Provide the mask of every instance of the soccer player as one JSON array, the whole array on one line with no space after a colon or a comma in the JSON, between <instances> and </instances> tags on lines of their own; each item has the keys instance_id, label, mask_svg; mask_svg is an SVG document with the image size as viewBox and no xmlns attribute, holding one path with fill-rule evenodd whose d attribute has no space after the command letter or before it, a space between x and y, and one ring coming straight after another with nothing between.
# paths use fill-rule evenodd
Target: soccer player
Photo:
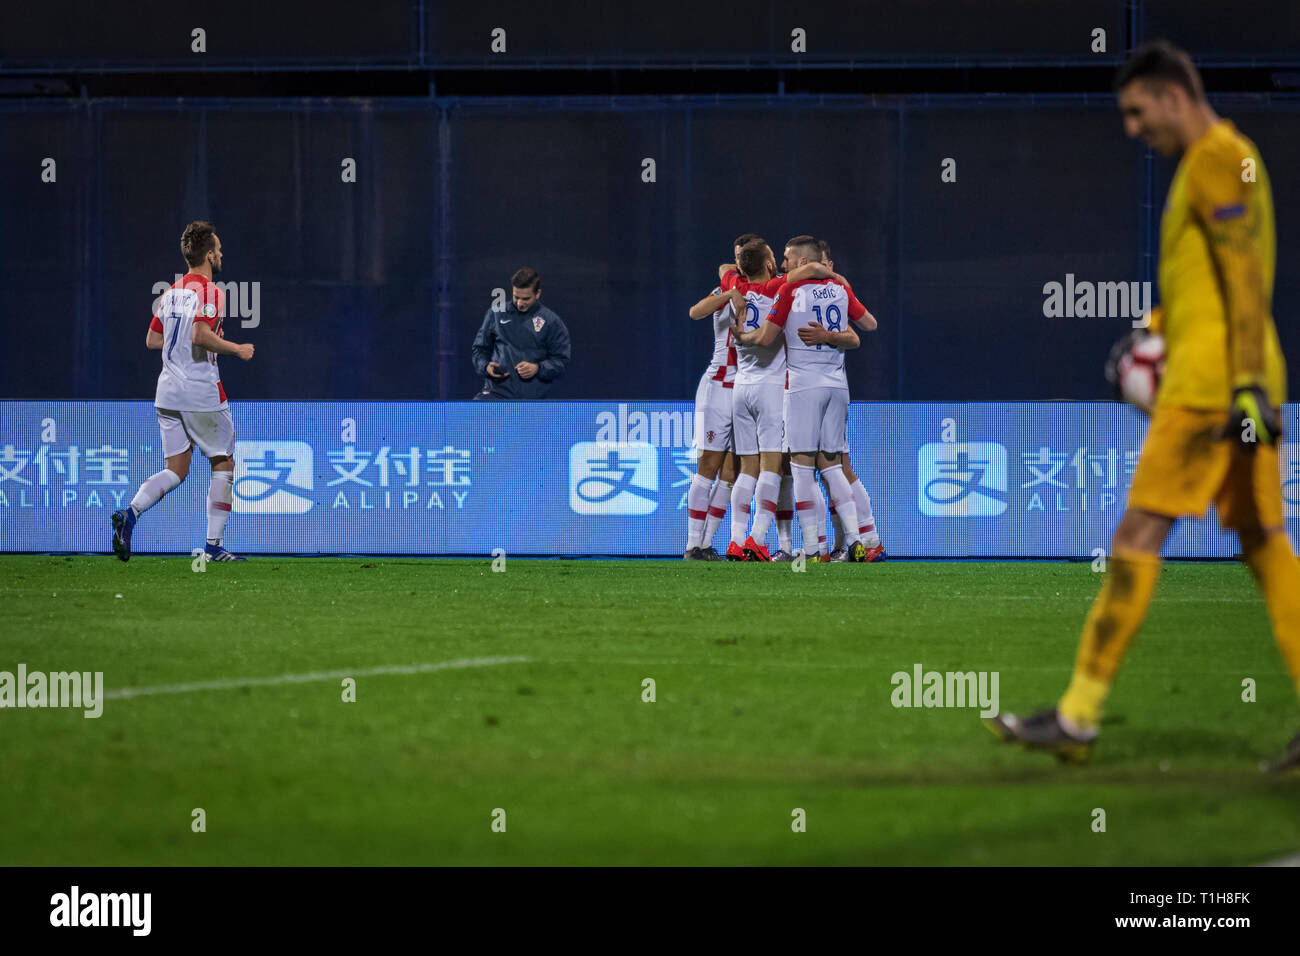
<instances>
[{"instance_id":1,"label":"soccer player","mask_svg":"<svg viewBox=\"0 0 1300 956\"><path fill-rule=\"evenodd\" d=\"M157 382L155 404L166 468L144 481L127 508L112 513L112 550L124 562L130 559L133 527L141 515L182 482L188 474L194 444L208 457L213 469L207 501L207 559L213 561L245 561L222 546L223 535L231 510L235 444L234 426L217 367L217 354L234 355L247 362L254 356L254 345L233 343L223 338L223 293L211 280L222 268L222 245L211 223L196 220L184 228L180 248L189 272L162 295L146 336L146 348L162 351L162 369Z\"/></svg>"},{"instance_id":2,"label":"soccer player","mask_svg":"<svg viewBox=\"0 0 1300 956\"><path fill-rule=\"evenodd\" d=\"M1105 702L1122 658L1147 613L1161 565L1160 548L1179 516L1203 515L1212 500L1224 526L1238 532L1244 558L1265 598L1275 638L1293 681L1300 692L1300 568L1285 533L1278 450L1278 408L1285 399L1285 366L1271 314L1275 261L1275 234L1270 183L1257 146L1208 105L1197 71L1186 53L1161 40L1142 46L1119 70L1115 84L1126 133L1169 157L1181 153L1162 217L1159 268L1162 331L1167 351L1165 370L1124 513L1114 537L1108 573L1085 622L1071 681L1058 705L1025 718L1006 713L988 720L989 728L1008 742L1051 752L1063 761L1086 762L1094 746ZM1300 737L1297 733L1281 756L1263 769L1281 772L1300 770Z\"/></svg>"},{"instance_id":3,"label":"soccer player","mask_svg":"<svg viewBox=\"0 0 1300 956\"><path fill-rule=\"evenodd\" d=\"M887 556L877 532L869 496L862 481L854 472L851 466L850 456L847 446L842 458L843 472L853 494L859 526L859 535L865 546L865 561L870 562L882 562ZM837 511L831 509L837 535L837 546L829 555L830 561L844 561L848 559L847 548L842 522ZM851 286L844 278L834 271L834 263L827 240L817 240L822 264L829 270L830 275L852 292ZM874 331L878 324L874 316L868 310L862 319L852 323L863 331ZM817 468L823 472L832 464L823 455L818 455Z\"/></svg>"},{"instance_id":4,"label":"soccer player","mask_svg":"<svg viewBox=\"0 0 1300 956\"><path fill-rule=\"evenodd\" d=\"M718 491L714 481L728 497L736 475L736 461L732 439L732 397L737 369L737 353L730 336L730 317L732 307L744 311L745 301L741 291L734 289L724 292L718 287L690 308L689 315L694 321L712 315L715 351L696 389L694 435L699 454L697 469L688 491L688 540L684 560L724 560L711 545L713 533L726 511L725 501L714 504L713 499Z\"/></svg>"},{"instance_id":5,"label":"soccer player","mask_svg":"<svg viewBox=\"0 0 1300 956\"><path fill-rule=\"evenodd\" d=\"M720 282L722 290L739 294L728 314L731 338L737 343L737 369L733 399L733 443L741 465L732 490L732 539L726 550L730 560L771 561L764 542L775 512L780 483L783 430L782 402L786 365L785 344L773 341L758 347L735 338L740 324L757 327L759 317L769 309L783 280L774 276L774 257L763 240L754 240L743 246L738 257L739 272L726 272ZM752 531L747 535L752 498L759 504Z\"/></svg>"},{"instance_id":6,"label":"soccer player","mask_svg":"<svg viewBox=\"0 0 1300 956\"><path fill-rule=\"evenodd\" d=\"M792 280L799 268L820 261L820 251L811 235L793 238L786 248L787 281L780 286L772 308L760 328L737 333L738 343L741 347L764 347L782 338L785 344L790 386L782 398L786 440L790 449L796 507L806 543L820 538L819 520L813 515L816 455L821 451L830 465L823 472L835 507L843 516L851 561L863 561L866 553L857 533L856 513L851 490L843 474L839 459L846 447L848 389L842 352L858 346L860 339L845 320L863 320L867 311L842 284L833 278Z\"/></svg>"}]
</instances>

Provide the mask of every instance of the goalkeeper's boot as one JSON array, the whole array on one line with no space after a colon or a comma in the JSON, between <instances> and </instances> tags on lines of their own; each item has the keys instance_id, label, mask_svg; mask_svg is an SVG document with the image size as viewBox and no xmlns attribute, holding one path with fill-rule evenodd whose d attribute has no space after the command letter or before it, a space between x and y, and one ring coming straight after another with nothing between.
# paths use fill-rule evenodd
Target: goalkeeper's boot
<instances>
[{"instance_id":1,"label":"goalkeeper's boot","mask_svg":"<svg viewBox=\"0 0 1300 956\"><path fill-rule=\"evenodd\" d=\"M848 561L855 563L864 563L866 560L866 551L865 547L859 539L848 547Z\"/></svg>"},{"instance_id":2,"label":"goalkeeper's boot","mask_svg":"<svg viewBox=\"0 0 1300 956\"><path fill-rule=\"evenodd\" d=\"M883 562L887 559L887 554L882 544L878 542L874 547L865 548L865 553L864 560L869 563L879 562Z\"/></svg>"},{"instance_id":3,"label":"goalkeeper's boot","mask_svg":"<svg viewBox=\"0 0 1300 956\"><path fill-rule=\"evenodd\" d=\"M233 554L227 550L220 544L214 545L209 543L205 545L205 554L208 561L223 562L242 562L247 560L245 557Z\"/></svg>"},{"instance_id":4,"label":"goalkeeper's boot","mask_svg":"<svg viewBox=\"0 0 1300 956\"><path fill-rule=\"evenodd\" d=\"M1282 775L1300 774L1300 732L1288 744L1283 753L1277 758L1261 765L1261 770L1266 773Z\"/></svg>"},{"instance_id":5,"label":"goalkeeper's boot","mask_svg":"<svg viewBox=\"0 0 1300 956\"><path fill-rule=\"evenodd\" d=\"M746 560L744 553L739 545L733 541L729 543L726 553L726 560L731 561L742 561Z\"/></svg>"},{"instance_id":6,"label":"goalkeeper's boot","mask_svg":"<svg viewBox=\"0 0 1300 956\"><path fill-rule=\"evenodd\" d=\"M772 559L765 545L757 543L751 535L745 541L742 549L745 561L758 562L771 562Z\"/></svg>"},{"instance_id":7,"label":"goalkeeper's boot","mask_svg":"<svg viewBox=\"0 0 1300 956\"><path fill-rule=\"evenodd\" d=\"M1054 708L1042 710L1024 719L1010 713L1002 713L982 721L987 728L1005 742L1018 745L1027 750L1041 750L1051 752L1063 763L1083 764L1088 761L1097 736L1095 732L1089 735L1066 728L1062 723L1058 711Z\"/></svg>"},{"instance_id":8,"label":"goalkeeper's boot","mask_svg":"<svg viewBox=\"0 0 1300 956\"><path fill-rule=\"evenodd\" d=\"M783 549L781 549L771 554L771 561L775 563L782 562L790 562L793 560L793 556L788 552Z\"/></svg>"},{"instance_id":9,"label":"goalkeeper's boot","mask_svg":"<svg viewBox=\"0 0 1300 956\"><path fill-rule=\"evenodd\" d=\"M711 546L699 549L700 559L712 562L725 560L725 558L721 555Z\"/></svg>"},{"instance_id":10,"label":"goalkeeper's boot","mask_svg":"<svg viewBox=\"0 0 1300 956\"><path fill-rule=\"evenodd\" d=\"M120 560L124 562L129 561L131 554L131 537L134 525L137 519L134 509L128 508L113 512L111 517L113 530L112 543L112 550Z\"/></svg>"},{"instance_id":11,"label":"goalkeeper's boot","mask_svg":"<svg viewBox=\"0 0 1300 956\"><path fill-rule=\"evenodd\" d=\"M688 562L706 560L702 555L700 547L691 547L683 555L683 560Z\"/></svg>"}]
</instances>

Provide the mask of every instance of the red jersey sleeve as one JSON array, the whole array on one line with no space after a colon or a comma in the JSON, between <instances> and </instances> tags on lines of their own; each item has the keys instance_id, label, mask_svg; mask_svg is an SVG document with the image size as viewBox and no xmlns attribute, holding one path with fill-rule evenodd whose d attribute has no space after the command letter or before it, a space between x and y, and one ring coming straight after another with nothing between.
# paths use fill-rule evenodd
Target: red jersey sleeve
<instances>
[{"instance_id":1,"label":"red jersey sleeve","mask_svg":"<svg viewBox=\"0 0 1300 956\"><path fill-rule=\"evenodd\" d=\"M200 304L193 321L197 323L202 322L206 324L215 332L219 330L223 308L223 299L221 290L214 283L207 283L200 295Z\"/></svg>"},{"instance_id":2,"label":"red jersey sleeve","mask_svg":"<svg viewBox=\"0 0 1300 956\"><path fill-rule=\"evenodd\" d=\"M736 286L736 283L739 278L739 274L738 270L733 269L724 274L719 284L722 291L729 291Z\"/></svg>"},{"instance_id":3,"label":"red jersey sleeve","mask_svg":"<svg viewBox=\"0 0 1300 956\"><path fill-rule=\"evenodd\" d=\"M772 308L766 317L766 321L771 322L779 327L784 327L788 317L792 303L792 293L794 286L783 281L778 291Z\"/></svg>"},{"instance_id":4,"label":"red jersey sleeve","mask_svg":"<svg viewBox=\"0 0 1300 956\"><path fill-rule=\"evenodd\" d=\"M785 283L785 276L776 276L764 283L761 289L763 295L775 297Z\"/></svg>"},{"instance_id":5,"label":"red jersey sleeve","mask_svg":"<svg viewBox=\"0 0 1300 956\"><path fill-rule=\"evenodd\" d=\"M850 288L846 284L845 288L848 298L849 317L851 321L859 321L867 312L866 308L860 302L856 297Z\"/></svg>"},{"instance_id":6,"label":"red jersey sleeve","mask_svg":"<svg viewBox=\"0 0 1300 956\"><path fill-rule=\"evenodd\" d=\"M158 316L154 315L151 319L149 326L149 330L160 334L164 333L164 327Z\"/></svg>"}]
</instances>

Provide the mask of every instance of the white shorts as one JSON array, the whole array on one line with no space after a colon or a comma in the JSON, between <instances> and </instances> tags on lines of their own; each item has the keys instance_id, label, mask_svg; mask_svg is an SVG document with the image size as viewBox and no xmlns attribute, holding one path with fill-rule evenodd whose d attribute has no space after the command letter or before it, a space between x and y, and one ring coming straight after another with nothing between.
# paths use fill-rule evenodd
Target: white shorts
<instances>
[{"instance_id":1,"label":"white shorts","mask_svg":"<svg viewBox=\"0 0 1300 956\"><path fill-rule=\"evenodd\" d=\"M197 446L205 456L210 458L222 456L233 457L235 450L235 438L233 420L228 408L215 411L176 411L156 408L161 435L164 458L184 453L192 444Z\"/></svg>"},{"instance_id":2,"label":"white shorts","mask_svg":"<svg viewBox=\"0 0 1300 956\"><path fill-rule=\"evenodd\" d=\"M732 447L732 431L733 389L707 375L702 377L696 392L694 416L694 444L700 451L729 451Z\"/></svg>"},{"instance_id":3,"label":"white shorts","mask_svg":"<svg viewBox=\"0 0 1300 956\"><path fill-rule=\"evenodd\" d=\"M786 393L784 410L786 440L790 450L795 453L822 452L847 452L847 417L849 402L849 392L846 388L814 387Z\"/></svg>"},{"instance_id":4,"label":"white shorts","mask_svg":"<svg viewBox=\"0 0 1300 956\"><path fill-rule=\"evenodd\" d=\"M769 383L765 382L735 386L733 400L733 440L737 455L754 455L764 452L780 453L783 449L783 409L784 383L779 381Z\"/></svg>"}]
</instances>

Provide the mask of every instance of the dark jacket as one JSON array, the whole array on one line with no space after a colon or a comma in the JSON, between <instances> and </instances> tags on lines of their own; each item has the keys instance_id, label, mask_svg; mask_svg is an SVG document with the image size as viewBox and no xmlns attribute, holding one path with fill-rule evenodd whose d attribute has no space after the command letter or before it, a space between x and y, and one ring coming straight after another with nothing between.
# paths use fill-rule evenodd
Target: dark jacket
<instances>
[{"instance_id":1,"label":"dark jacket","mask_svg":"<svg viewBox=\"0 0 1300 956\"><path fill-rule=\"evenodd\" d=\"M491 392L494 398L525 400L543 399L549 391L553 381L563 374L571 357L570 336L562 320L546 306L538 304L526 312L520 312L511 300L503 311L488 310L473 343L472 358L475 372L484 377L483 389ZM514 366L521 361L536 363L539 367L537 374L530 380L521 379ZM510 373L508 378L498 380L487 376L486 367L491 361Z\"/></svg>"}]
</instances>

